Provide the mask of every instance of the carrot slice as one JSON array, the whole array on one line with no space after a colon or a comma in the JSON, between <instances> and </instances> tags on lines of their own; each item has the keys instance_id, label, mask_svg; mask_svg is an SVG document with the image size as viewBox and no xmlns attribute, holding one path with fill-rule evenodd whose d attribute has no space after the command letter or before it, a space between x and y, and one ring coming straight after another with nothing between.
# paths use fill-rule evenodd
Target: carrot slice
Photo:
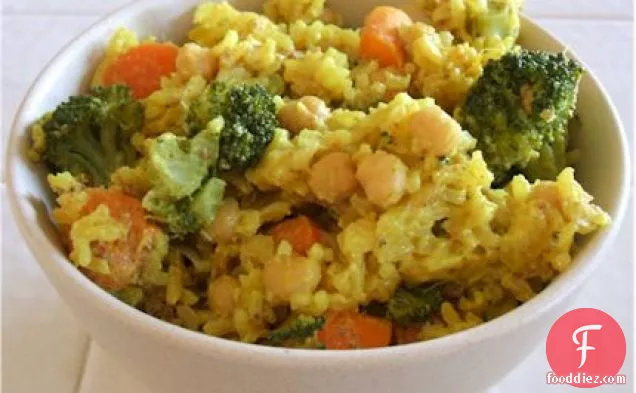
<instances>
[{"instance_id":1,"label":"carrot slice","mask_svg":"<svg viewBox=\"0 0 636 393\"><path fill-rule=\"evenodd\" d=\"M145 217L144 211L140 201L132 197L118 191L95 188L88 191L88 199L81 212L82 216L90 214L101 205L108 207L110 215L117 220L130 225L129 231L128 242L131 247L136 247L140 240L144 230L149 225Z\"/></svg>"},{"instance_id":2,"label":"carrot slice","mask_svg":"<svg viewBox=\"0 0 636 393\"><path fill-rule=\"evenodd\" d=\"M109 291L115 291L127 288L135 278L152 251L148 249L140 250L139 247L147 229L152 228L159 233L158 228L147 222L141 203L136 199L117 191L94 188L88 190L88 199L81 211L81 215L87 215L93 212L99 205L104 205L109 209L109 213L112 217L128 226L128 233L126 238L117 240L113 242L95 242L91 245L94 256L108 262L110 272L108 274L100 273L87 269L83 269L84 273L98 285Z\"/></svg>"},{"instance_id":3,"label":"carrot slice","mask_svg":"<svg viewBox=\"0 0 636 393\"><path fill-rule=\"evenodd\" d=\"M387 31L394 31L398 28L404 25L408 25L414 23L407 13L395 7L389 6L377 6L365 17L364 24L365 27L371 27Z\"/></svg>"},{"instance_id":4,"label":"carrot slice","mask_svg":"<svg viewBox=\"0 0 636 393\"><path fill-rule=\"evenodd\" d=\"M361 31L361 37L360 50L362 58L377 60L382 67L395 66L400 67L404 64L406 56L406 52L403 44L399 36L398 28L402 26L412 24L411 18L403 11L397 8L388 6L380 6L373 9L367 16L363 27Z\"/></svg>"},{"instance_id":5,"label":"carrot slice","mask_svg":"<svg viewBox=\"0 0 636 393\"><path fill-rule=\"evenodd\" d=\"M318 334L318 339L324 344L327 349L351 349L384 347L389 345L391 340L392 327L391 323L387 320L362 314L352 311L340 311L328 315L324 328Z\"/></svg>"},{"instance_id":6,"label":"carrot slice","mask_svg":"<svg viewBox=\"0 0 636 393\"><path fill-rule=\"evenodd\" d=\"M378 61L379 65L383 67L395 66L400 67L404 64L406 55L398 39L381 31L363 28L362 32L361 43L361 54L364 58Z\"/></svg>"},{"instance_id":7,"label":"carrot slice","mask_svg":"<svg viewBox=\"0 0 636 393\"><path fill-rule=\"evenodd\" d=\"M176 70L176 60L178 51L178 47L169 43L147 43L132 48L115 60L105 71L103 81L105 85L124 84L128 86L132 89L134 97L140 99L145 98L160 88L160 83L161 77L169 75Z\"/></svg>"},{"instance_id":8,"label":"carrot slice","mask_svg":"<svg viewBox=\"0 0 636 393\"><path fill-rule=\"evenodd\" d=\"M295 218L286 220L276 225L272 230L272 235L276 243L285 240L291 244L295 252L296 252L305 256L314 244L320 241L321 237L321 229L306 216L300 216Z\"/></svg>"}]
</instances>

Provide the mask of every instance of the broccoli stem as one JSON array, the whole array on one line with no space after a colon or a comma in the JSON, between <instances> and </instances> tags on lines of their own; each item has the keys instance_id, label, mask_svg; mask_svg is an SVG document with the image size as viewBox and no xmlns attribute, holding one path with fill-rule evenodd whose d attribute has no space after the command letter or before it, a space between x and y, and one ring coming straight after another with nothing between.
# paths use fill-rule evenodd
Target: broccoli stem
<instances>
[{"instance_id":1,"label":"broccoli stem","mask_svg":"<svg viewBox=\"0 0 636 393\"><path fill-rule=\"evenodd\" d=\"M288 325L275 330L268 335L265 340L266 344L273 346L279 346L283 345L290 340L300 340L310 338L324 326L325 322L325 317L308 317L302 316L299 317Z\"/></svg>"},{"instance_id":2,"label":"broccoli stem","mask_svg":"<svg viewBox=\"0 0 636 393\"><path fill-rule=\"evenodd\" d=\"M434 312L438 311L444 299L442 295L443 286L440 282L429 285L414 287L407 287L399 288L387 304L387 318L392 320L398 324L403 325L420 322L426 322Z\"/></svg>"}]
</instances>

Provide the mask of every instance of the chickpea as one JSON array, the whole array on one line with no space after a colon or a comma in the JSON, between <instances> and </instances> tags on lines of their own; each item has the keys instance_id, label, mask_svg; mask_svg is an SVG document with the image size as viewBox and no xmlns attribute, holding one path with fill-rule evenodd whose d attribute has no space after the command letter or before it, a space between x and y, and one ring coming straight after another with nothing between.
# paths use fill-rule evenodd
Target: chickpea
<instances>
[{"instance_id":1,"label":"chickpea","mask_svg":"<svg viewBox=\"0 0 636 393\"><path fill-rule=\"evenodd\" d=\"M381 207L386 207L399 201L403 195L406 187L407 173L408 168L398 157L380 150L363 158L358 167L356 177L362 186L369 201Z\"/></svg>"},{"instance_id":2,"label":"chickpea","mask_svg":"<svg viewBox=\"0 0 636 393\"><path fill-rule=\"evenodd\" d=\"M330 115L330 110L321 98L310 96L305 96L297 101L290 102L284 105L280 110L278 114L279 119L285 129L289 130L292 134L296 134L305 129L319 129L324 127L324 122Z\"/></svg>"},{"instance_id":3,"label":"chickpea","mask_svg":"<svg viewBox=\"0 0 636 393\"><path fill-rule=\"evenodd\" d=\"M236 302L234 291L239 288L239 281L235 278L227 275L223 275L213 281L209 284L207 293L209 306L212 310L217 312L221 315L226 316L233 312Z\"/></svg>"},{"instance_id":4,"label":"chickpea","mask_svg":"<svg viewBox=\"0 0 636 393\"><path fill-rule=\"evenodd\" d=\"M211 225L207 228L206 233L212 240L220 243L230 241L234 235L236 226L240 218L240 209L238 203L235 199L226 199L221 205L218 210L215 218Z\"/></svg>"},{"instance_id":5,"label":"chickpea","mask_svg":"<svg viewBox=\"0 0 636 393\"><path fill-rule=\"evenodd\" d=\"M434 155L439 156L447 155L454 152L460 142L462 130L461 127L454 119L438 106L431 106L414 113L409 120L409 131L412 138L412 145L413 153L420 154L427 152Z\"/></svg>"},{"instance_id":6,"label":"chickpea","mask_svg":"<svg viewBox=\"0 0 636 393\"><path fill-rule=\"evenodd\" d=\"M277 255L264 265L263 280L265 288L273 303L278 304L289 303L294 295L299 294L310 294L316 289L321 279L321 267L319 262L304 257L294 256L283 256Z\"/></svg>"},{"instance_id":7,"label":"chickpea","mask_svg":"<svg viewBox=\"0 0 636 393\"><path fill-rule=\"evenodd\" d=\"M312 166L310 174L309 185L312 191L318 199L331 203L341 200L350 196L355 190L357 184L353 162L348 154L343 152L331 152L322 157Z\"/></svg>"},{"instance_id":8,"label":"chickpea","mask_svg":"<svg viewBox=\"0 0 636 393\"><path fill-rule=\"evenodd\" d=\"M217 63L210 49L202 47L193 43L188 43L179 49L176 60L176 69L179 76L184 80L189 80L192 76L200 75L207 80L211 80L216 73L217 69Z\"/></svg>"}]
</instances>

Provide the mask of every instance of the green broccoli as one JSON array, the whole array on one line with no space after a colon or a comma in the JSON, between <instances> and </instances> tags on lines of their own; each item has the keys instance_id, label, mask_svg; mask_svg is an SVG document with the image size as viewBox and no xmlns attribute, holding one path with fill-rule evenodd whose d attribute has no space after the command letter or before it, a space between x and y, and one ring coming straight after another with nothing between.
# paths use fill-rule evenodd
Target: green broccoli
<instances>
[{"instance_id":1,"label":"green broccoli","mask_svg":"<svg viewBox=\"0 0 636 393\"><path fill-rule=\"evenodd\" d=\"M568 134L568 124L574 113L579 83L583 70L579 64L560 53L522 50L507 54L499 60L489 62L485 67L482 75L471 89L465 101L455 114L457 119L477 140L477 149L481 150L489 167L494 174L496 186L504 185L513 175L520 172L531 178L553 179L564 168Z\"/></svg>"},{"instance_id":2,"label":"green broccoli","mask_svg":"<svg viewBox=\"0 0 636 393\"><path fill-rule=\"evenodd\" d=\"M386 317L391 320L400 325L419 322L424 322L428 320L432 313L438 311L443 301L442 290L444 289L440 283L423 286L398 288L396 292L386 305Z\"/></svg>"},{"instance_id":3,"label":"green broccoli","mask_svg":"<svg viewBox=\"0 0 636 393\"><path fill-rule=\"evenodd\" d=\"M264 153L267 146L272 140L275 129L278 125L276 114L276 107L272 96L263 86L246 84L231 86L218 82L208 88L190 107L188 118L188 122L191 132L204 128L209 121L218 116L222 116L225 122L221 135L220 146L219 169L226 171L235 169L244 170L257 164Z\"/></svg>"},{"instance_id":4,"label":"green broccoli","mask_svg":"<svg viewBox=\"0 0 636 393\"><path fill-rule=\"evenodd\" d=\"M265 341L268 345L279 346L290 340L302 340L310 338L324 326L325 322L325 318L323 317L299 316L288 324L275 330L268 335Z\"/></svg>"},{"instance_id":5,"label":"green broccoli","mask_svg":"<svg viewBox=\"0 0 636 393\"><path fill-rule=\"evenodd\" d=\"M223 119L219 117L208 123L206 127L192 138L180 137L170 133L165 133L149 142L147 155L148 159L148 167L156 193L158 193L172 199L178 199L190 195L199 188L212 169L213 171L218 163L220 135L223 125Z\"/></svg>"},{"instance_id":6,"label":"green broccoli","mask_svg":"<svg viewBox=\"0 0 636 393\"><path fill-rule=\"evenodd\" d=\"M467 29L468 34L473 38L484 37L498 37L504 39L508 37L512 37L514 42L517 38L520 28L520 16L519 18L520 5L518 0L491 0L483 4L482 2L472 3L468 6ZM486 7L476 7L477 3L481 3Z\"/></svg>"},{"instance_id":7,"label":"green broccoli","mask_svg":"<svg viewBox=\"0 0 636 393\"><path fill-rule=\"evenodd\" d=\"M226 183L221 179L212 177L197 192L193 197L190 205L190 209L192 213L197 219L201 226L205 226L211 223L214 219L216 215L216 212L223 199Z\"/></svg>"},{"instance_id":8,"label":"green broccoli","mask_svg":"<svg viewBox=\"0 0 636 393\"><path fill-rule=\"evenodd\" d=\"M446 30L451 32L455 38L462 42L472 42L477 39L489 39L495 37L506 41L511 45L516 41L520 27L520 19L519 15L523 0L462 0L458 1L420 0L425 19L439 31Z\"/></svg>"},{"instance_id":9,"label":"green broccoli","mask_svg":"<svg viewBox=\"0 0 636 393\"><path fill-rule=\"evenodd\" d=\"M172 238L180 239L191 233L193 233L210 224L215 218L217 209L222 201L226 184L223 180L216 178L210 178L192 197L187 196L179 200L173 201L159 195L153 190L149 191L144 198L141 205L150 213L150 218L166 226L168 232Z\"/></svg>"},{"instance_id":10,"label":"green broccoli","mask_svg":"<svg viewBox=\"0 0 636 393\"><path fill-rule=\"evenodd\" d=\"M148 218L153 221L162 224L166 229L171 238L180 239L191 233L195 232L201 227L190 208L190 200L186 198L180 200L174 201L161 197L151 190L144 197L142 201L142 206L148 213Z\"/></svg>"},{"instance_id":11,"label":"green broccoli","mask_svg":"<svg viewBox=\"0 0 636 393\"><path fill-rule=\"evenodd\" d=\"M218 160L220 133L223 126L223 119L218 117L208 123L207 127L191 138L178 137L170 133L163 134L150 142L148 147L146 167L154 187L147 193L142 201L142 205L149 213L152 219L164 224L173 238L180 238L199 230L210 223L215 217L216 209L222 200L226 183L214 176Z\"/></svg>"},{"instance_id":12,"label":"green broccoli","mask_svg":"<svg viewBox=\"0 0 636 393\"><path fill-rule=\"evenodd\" d=\"M566 125L561 133L555 133L552 143L546 143L541 146L538 151L538 157L528 162L522 172L528 179L533 180L541 179L554 180L558 175L568 164L568 152L567 147L568 129Z\"/></svg>"},{"instance_id":13,"label":"green broccoli","mask_svg":"<svg viewBox=\"0 0 636 393\"><path fill-rule=\"evenodd\" d=\"M73 96L56 108L54 112L45 116L41 125L44 135L45 144L42 157L50 172L69 172L89 185L107 186L110 182L110 174L120 167L133 165L138 157L130 141L132 135L143 126L143 109L140 103L133 98L128 87L120 85L106 87L95 87L87 95Z\"/></svg>"}]
</instances>

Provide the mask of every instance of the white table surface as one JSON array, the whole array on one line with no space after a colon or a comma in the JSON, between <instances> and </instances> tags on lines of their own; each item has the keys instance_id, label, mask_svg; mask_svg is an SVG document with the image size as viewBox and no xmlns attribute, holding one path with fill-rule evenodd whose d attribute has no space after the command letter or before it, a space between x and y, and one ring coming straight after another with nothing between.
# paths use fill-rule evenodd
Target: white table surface
<instances>
[{"instance_id":1,"label":"white table surface","mask_svg":"<svg viewBox=\"0 0 636 393\"><path fill-rule=\"evenodd\" d=\"M150 393L130 378L107 354L103 352L77 324L26 249L3 203L1 220L3 225L2 302L2 391L9 393ZM623 120L630 142L633 147L632 52L632 3L628 0L527 0L526 12L570 46L600 78L613 98ZM15 111L31 82L46 63L64 44L103 15L125 4L127 0L7 0L2 10L2 106L3 146ZM628 374L628 385L601 387L593 391L619 393L633 391L633 328L633 211L630 206L627 223L623 227L617 243L605 262L584 287L572 307L596 307L610 313L622 326L628 337L629 354L621 373ZM495 389L500 392L524 393L547 392L575 392L574 388L545 385L545 374L549 369L542 344ZM5 195L4 180L0 186L3 202Z\"/></svg>"}]
</instances>

